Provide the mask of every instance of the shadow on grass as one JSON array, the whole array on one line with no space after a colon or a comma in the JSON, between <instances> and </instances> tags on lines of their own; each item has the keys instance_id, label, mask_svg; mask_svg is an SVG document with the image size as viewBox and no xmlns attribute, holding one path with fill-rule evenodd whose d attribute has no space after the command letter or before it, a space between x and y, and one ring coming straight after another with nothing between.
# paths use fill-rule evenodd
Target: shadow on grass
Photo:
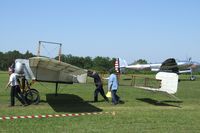
<instances>
[{"instance_id":1,"label":"shadow on grass","mask_svg":"<svg viewBox=\"0 0 200 133\"><path fill-rule=\"evenodd\" d=\"M58 94L56 97L55 94L48 94L46 95L47 103L55 110L53 111L60 112L69 112L73 113L90 112L100 112L103 110L101 109L100 109L92 105L85 101L80 97L76 95L70 94Z\"/></svg>"},{"instance_id":2,"label":"shadow on grass","mask_svg":"<svg viewBox=\"0 0 200 133\"><path fill-rule=\"evenodd\" d=\"M135 100L137 100L148 103L153 105L160 106L169 106L176 107L180 107L180 103L182 103L182 101L173 101L167 100L159 101L149 98L138 98ZM171 104L171 103L175 103L179 105L177 105Z\"/></svg>"}]
</instances>

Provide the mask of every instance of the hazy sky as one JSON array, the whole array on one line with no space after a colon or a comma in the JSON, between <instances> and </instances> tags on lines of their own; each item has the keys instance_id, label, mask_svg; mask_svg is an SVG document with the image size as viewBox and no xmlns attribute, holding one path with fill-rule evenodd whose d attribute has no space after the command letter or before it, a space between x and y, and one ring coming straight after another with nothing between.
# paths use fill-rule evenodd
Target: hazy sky
<instances>
[{"instance_id":1,"label":"hazy sky","mask_svg":"<svg viewBox=\"0 0 200 133\"><path fill-rule=\"evenodd\" d=\"M12 50L17 50L21 52L29 51L36 54L37 47L40 40L59 42L63 43L62 52L64 54L71 54L77 56L89 56L94 57L98 56L119 57L125 58L130 63L138 59L145 59L149 62L159 62L164 60L169 57L172 57L183 60L190 57L195 61L200 61L200 0L0 0L0 51L5 52ZM54 46L45 46L47 50L42 49L43 54L44 52L54 54L58 49Z\"/></svg>"}]
</instances>

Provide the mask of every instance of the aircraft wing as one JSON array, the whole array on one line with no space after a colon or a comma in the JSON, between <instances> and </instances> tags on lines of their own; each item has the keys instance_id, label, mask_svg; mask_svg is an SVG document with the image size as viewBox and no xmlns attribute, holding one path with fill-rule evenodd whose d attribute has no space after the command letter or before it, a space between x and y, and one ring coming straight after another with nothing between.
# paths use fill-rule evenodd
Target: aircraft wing
<instances>
[{"instance_id":1,"label":"aircraft wing","mask_svg":"<svg viewBox=\"0 0 200 133\"><path fill-rule=\"evenodd\" d=\"M141 86L136 86L136 87L147 90L154 91L165 92L171 95L176 93L178 88L178 75L176 73L166 72L158 72L156 75L156 80L157 80L161 81L160 88L154 88L145 86L147 85Z\"/></svg>"},{"instance_id":2,"label":"aircraft wing","mask_svg":"<svg viewBox=\"0 0 200 133\"><path fill-rule=\"evenodd\" d=\"M37 81L49 82L62 83L84 83L86 82L87 74L87 70L80 68L70 64L58 61L57 60L43 57L31 57L33 58L29 58L29 64L32 71Z\"/></svg>"}]
</instances>

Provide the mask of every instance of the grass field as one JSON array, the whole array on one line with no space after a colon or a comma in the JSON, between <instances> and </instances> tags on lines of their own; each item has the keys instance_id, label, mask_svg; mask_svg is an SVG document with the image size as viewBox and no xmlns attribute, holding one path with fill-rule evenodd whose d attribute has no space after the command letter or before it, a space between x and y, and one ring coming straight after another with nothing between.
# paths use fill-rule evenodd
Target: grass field
<instances>
[{"instance_id":1,"label":"grass field","mask_svg":"<svg viewBox=\"0 0 200 133\"><path fill-rule=\"evenodd\" d=\"M40 93L41 101L39 105L32 105L25 107L20 106L20 104L17 100L15 107L8 107L9 103L9 95L10 91L4 89L8 79L8 75L4 72L0 72L0 116L38 115L43 114L81 113L86 112L115 112L115 115L110 114L94 115L90 115L75 117L46 118L36 119L32 119L0 120L0 132L14 132L18 133L22 132L37 133L44 132L51 133L57 132L62 133L66 132L89 133L95 132L104 133L119 133L152 132L161 133L165 132L172 133L177 133L200 132L200 75L196 81L192 81L184 80L188 78L188 75L181 76L182 81L179 84L179 88L176 96L184 102L180 103L173 102L157 103L161 100L174 100L166 95L146 91L129 86L128 85L119 87L118 94L124 102L115 106L103 101L103 99L99 94L99 102L95 103L91 102L93 99L94 86L92 83L84 84L64 85L66 84L59 85L59 94L56 98L54 95L55 91L55 84L45 83L37 83L33 85L33 88L37 88ZM120 83L129 84L127 80L121 80ZM105 92L107 87L105 84L104 88Z\"/></svg>"}]
</instances>

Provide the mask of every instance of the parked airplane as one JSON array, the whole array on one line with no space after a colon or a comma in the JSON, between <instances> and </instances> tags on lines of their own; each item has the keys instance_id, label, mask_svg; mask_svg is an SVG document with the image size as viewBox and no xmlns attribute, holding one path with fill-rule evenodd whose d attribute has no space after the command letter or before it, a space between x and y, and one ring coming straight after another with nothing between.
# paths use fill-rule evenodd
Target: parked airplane
<instances>
[{"instance_id":1,"label":"parked airplane","mask_svg":"<svg viewBox=\"0 0 200 133\"><path fill-rule=\"evenodd\" d=\"M33 80L37 81L44 82L56 83L56 94L57 92L57 87L58 83L65 83L69 84L78 83L86 83L87 71L87 70L77 67L67 63L62 62L57 60L44 57L33 57L28 59L16 59L15 62L15 68L20 75L20 73L24 74L25 78L29 80Z\"/></svg>"},{"instance_id":2,"label":"parked airplane","mask_svg":"<svg viewBox=\"0 0 200 133\"><path fill-rule=\"evenodd\" d=\"M115 69L116 71L120 71L121 68L125 68L137 70L149 70L159 72L159 71L168 72L173 72L179 74L186 73L190 73L191 75L190 80L195 80L196 78L193 74L194 71L199 71L200 69L200 64L197 62L192 62L191 59L187 61L183 61L175 60L174 58L170 58L166 60L162 63L145 64L141 64L129 65L127 63L124 59L118 58L117 57L115 64Z\"/></svg>"},{"instance_id":3,"label":"parked airplane","mask_svg":"<svg viewBox=\"0 0 200 133\"><path fill-rule=\"evenodd\" d=\"M161 92L168 95L172 97L178 101L182 101L174 95L177 92L178 88L178 79L179 77L177 73L178 72L178 68L176 63L174 59L169 59L164 62L161 64L142 64L132 65L128 65L124 59L118 58L115 62L115 69L119 74L122 67L123 68L128 68L136 70L146 70L144 69L155 71L160 71L155 75L155 79L151 79L143 77L144 78L144 82L137 82L138 79L141 80L141 77L134 77L134 86L137 88L155 92ZM153 84L156 80L156 83L159 83L159 85L148 84L150 83L152 83L148 81L150 80L154 81ZM162 69L163 71L160 70ZM109 94L108 92L107 94Z\"/></svg>"},{"instance_id":4,"label":"parked airplane","mask_svg":"<svg viewBox=\"0 0 200 133\"><path fill-rule=\"evenodd\" d=\"M61 49L62 44L60 43L41 41L39 41L38 53L37 57L33 57L28 59L16 59L14 64L10 67L18 74L19 78L22 82L22 90L25 90L26 96L29 101L33 103L38 103L39 101L39 93L36 89L30 88L30 84L28 82L29 80L34 81L45 82L56 83L56 96L57 94L58 84L61 83L71 84L76 83L86 83L87 75L87 70L78 67L64 62L60 61ZM41 43L46 43L59 45L60 46L59 53L59 60L57 60L45 57L41 57L40 54L40 49ZM26 87L27 88L29 89L27 91Z\"/></svg>"},{"instance_id":5,"label":"parked airplane","mask_svg":"<svg viewBox=\"0 0 200 133\"><path fill-rule=\"evenodd\" d=\"M56 90L55 94L57 95L58 85L60 83L70 84L77 83L86 83L87 74L87 70L65 63L57 60L44 57L31 57L33 58L25 59L16 59L15 62L10 69L14 69L15 72L18 76L18 78L21 84L21 88L25 97L25 98L29 104L38 104L40 99L39 94L39 93L36 89L32 88L30 83L27 82L32 81L34 81L56 83Z\"/></svg>"}]
</instances>

